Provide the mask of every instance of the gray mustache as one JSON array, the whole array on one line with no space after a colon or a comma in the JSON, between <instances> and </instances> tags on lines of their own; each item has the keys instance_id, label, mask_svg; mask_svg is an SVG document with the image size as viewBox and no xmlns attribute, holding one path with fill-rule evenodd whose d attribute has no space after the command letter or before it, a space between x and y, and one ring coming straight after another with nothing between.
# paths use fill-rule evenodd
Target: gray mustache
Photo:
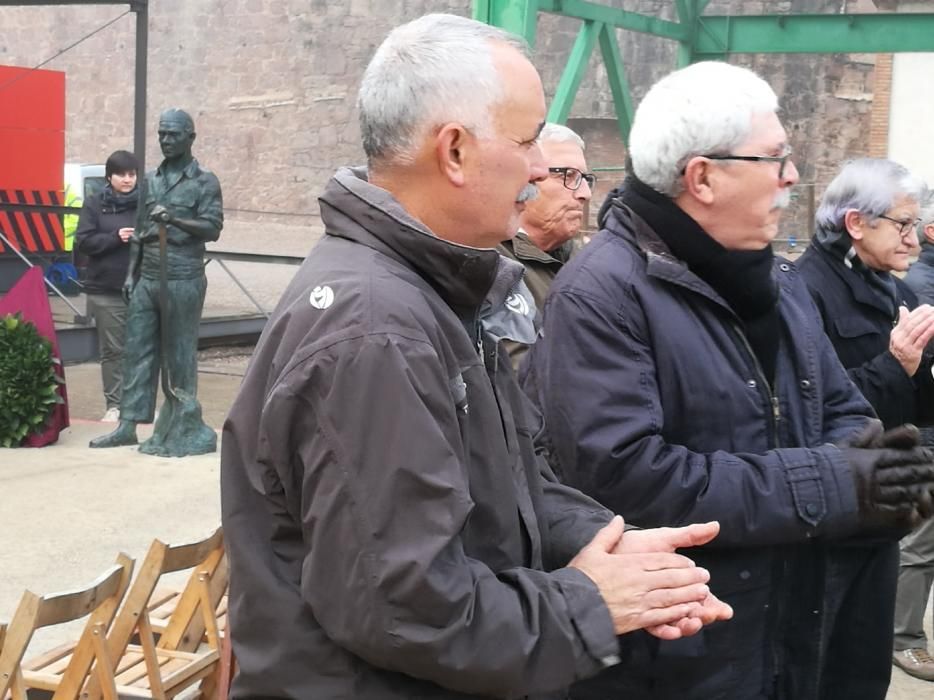
<instances>
[{"instance_id":1,"label":"gray mustache","mask_svg":"<svg viewBox=\"0 0 934 700\"><path fill-rule=\"evenodd\" d=\"M791 194L790 189L784 189L774 198L772 209L784 209L788 208L791 202Z\"/></svg>"},{"instance_id":2,"label":"gray mustache","mask_svg":"<svg viewBox=\"0 0 934 700\"><path fill-rule=\"evenodd\" d=\"M523 203L537 198L539 194L539 187L533 183L528 183L520 192L516 199L516 202Z\"/></svg>"}]
</instances>

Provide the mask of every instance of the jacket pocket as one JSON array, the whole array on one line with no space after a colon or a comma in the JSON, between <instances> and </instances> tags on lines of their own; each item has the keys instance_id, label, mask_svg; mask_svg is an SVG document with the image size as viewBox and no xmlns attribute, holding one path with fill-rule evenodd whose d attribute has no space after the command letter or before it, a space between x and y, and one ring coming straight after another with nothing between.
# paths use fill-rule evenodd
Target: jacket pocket
<instances>
[{"instance_id":1,"label":"jacket pocket","mask_svg":"<svg viewBox=\"0 0 934 700\"><path fill-rule=\"evenodd\" d=\"M843 316L834 320L834 326L837 333L840 337L849 339L858 338L864 336L880 334L880 327L870 319L860 316Z\"/></svg>"}]
</instances>

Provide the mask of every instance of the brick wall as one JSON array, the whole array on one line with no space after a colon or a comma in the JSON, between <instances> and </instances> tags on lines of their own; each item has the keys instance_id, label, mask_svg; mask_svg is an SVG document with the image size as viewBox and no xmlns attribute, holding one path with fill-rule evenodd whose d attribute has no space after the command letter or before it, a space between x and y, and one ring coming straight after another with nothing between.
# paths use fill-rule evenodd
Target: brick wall
<instances>
[{"instance_id":1,"label":"brick wall","mask_svg":"<svg viewBox=\"0 0 934 700\"><path fill-rule=\"evenodd\" d=\"M470 15L471 0L346 0L161 0L151 3L148 164L159 162L155 136L158 113L167 106L180 106L192 112L197 126L196 156L221 177L229 219L246 222L268 237L273 251L276 226L318 227L317 195L337 165L362 162L354 103L360 74L372 52L389 29L428 10ZM760 71L778 91L803 182L827 182L844 158L868 153L875 69L873 56L757 55L733 59ZM127 16L46 66L67 72L67 160L100 163L112 149L133 147L134 16ZM33 66L125 10L124 5L72 7L0 7L0 63ZM596 52L570 116L587 141L590 167L618 166L624 162L605 74ZM676 44L655 37L619 32L621 50L636 102L653 82L675 66ZM579 27L576 20L543 15L539 24L536 62L551 97ZM750 14L756 12L838 12L841 0L785 0L765 3L748 0L713 0L707 14ZM671 0L609 0L607 4L674 19ZM808 229L807 207L801 205L787 220L786 231L799 236ZM602 174L596 201L622 175Z\"/></svg>"}]
</instances>

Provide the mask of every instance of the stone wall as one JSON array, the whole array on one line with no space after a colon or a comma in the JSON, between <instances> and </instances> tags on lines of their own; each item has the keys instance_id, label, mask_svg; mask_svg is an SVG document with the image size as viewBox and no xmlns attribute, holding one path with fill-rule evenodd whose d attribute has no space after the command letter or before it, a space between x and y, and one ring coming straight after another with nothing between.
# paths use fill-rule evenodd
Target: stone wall
<instances>
[{"instance_id":1,"label":"stone wall","mask_svg":"<svg viewBox=\"0 0 934 700\"><path fill-rule=\"evenodd\" d=\"M337 165L362 161L354 104L360 73L377 44L392 26L430 10L470 15L471 0L346 0L161 0L151 3L147 162L150 166L159 160L154 131L160 109L177 105L192 112L197 126L196 156L222 178L228 217L262 227L318 228L317 195ZM873 56L765 56L737 57L737 61L761 72L779 92L803 183L825 183L843 158L867 153L873 82ZM67 161L99 162L114 149L132 147L135 18L129 14L45 66L67 72ZM0 7L0 63L33 66L126 10L125 5L72 7ZM597 50L572 111L573 124L589 142L590 167L622 166L625 155L616 133L613 106ZM621 50L636 103L652 82L675 66L675 42L620 31ZM544 15L539 24L536 60L549 96L553 93L580 24L575 20ZM841 0L793 0L789 1L713 0L707 14L749 14L759 12L838 12ZM669 0L611 0L610 4L674 20L674 3ZM807 232L806 216L789 216L785 235ZM598 197L622 174L602 173ZM800 202L807 200L808 187L801 187Z\"/></svg>"}]
</instances>

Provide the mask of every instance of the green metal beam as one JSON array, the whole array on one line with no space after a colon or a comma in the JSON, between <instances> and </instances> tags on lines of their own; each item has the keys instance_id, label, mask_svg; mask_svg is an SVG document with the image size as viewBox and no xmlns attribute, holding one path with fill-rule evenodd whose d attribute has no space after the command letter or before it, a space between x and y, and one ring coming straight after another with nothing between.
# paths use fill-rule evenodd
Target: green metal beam
<instances>
[{"instance_id":1,"label":"green metal beam","mask_svg":"<svg viewBox=\"0 0 934 700\"><path fill-rule=\"evenodd\" d=\"M684 67L694 62L694 46L697 25L696 20L699 12L696 0L676 0L676 8L681 25L685 27L689 28L689 34L687 38L680 41L678 50L677 63L678 67Z\"/></svg>"},{"instance_id":2,"label":"green metal beam","mask_svg":"<svg viewBox=\"0 0 934 700\"><path fill-rule=\"evenodd\" d=\"M566 122L572 105L589 63L590 58L599 33L605 25L598 22L586 21L582 25L569 57L564 71L558 84L554 98L548 110L548 121L562 124Z\"/></svg>"},{"instance_id":3,"label":"green metal beam","mask_svg":"<svg viewBox=\"0 0 934 700\"><path fill-rule=\"evenodd\" d=\"M491 25L496 26L525 38L530 46L534 46L536 37L537 17L540 7L540 0L474 0L472 15L474 19Z\"/></svg>"},{"instance_id":4,"label":"green metal beam","mask_svg":"<svg viewBox=\"0 0 934 700\"><path fill-rule=\"evenodd\" d=\"M617 42L614 27L604 24L599 34L599 41L602 55L607 71L608 80L616 111L618 126L623 143L628 145L628 140L633 118L633 107L631 93Z\"/></svg>"},{"instance_id":5,"label":"green metal beam","mask_svg":"<svg viewBox=\"0 0 934 700\"><path fill-rule=\"evenodd\" d=\"M934 13L906 13L902 14L728 16L704 16L698 18L698 29L694 51L696 57L701 58L732 53L869 53L934 52Z\"/></svg>"},{"instance_id":6,"label":"green metal beam","mask_svg":"<svg viewBox=\"0 0 934 700\"><path fill-rule=\"evenodd\" d=\"M680 41L688 36L687 28L677 23L651 16L609 7L584 0L539 0L538 5L540 11L604 23L608 25L632 31L651 34ZM510 0L500 0L508 5Z\"/></svg>"}]
</instances>

